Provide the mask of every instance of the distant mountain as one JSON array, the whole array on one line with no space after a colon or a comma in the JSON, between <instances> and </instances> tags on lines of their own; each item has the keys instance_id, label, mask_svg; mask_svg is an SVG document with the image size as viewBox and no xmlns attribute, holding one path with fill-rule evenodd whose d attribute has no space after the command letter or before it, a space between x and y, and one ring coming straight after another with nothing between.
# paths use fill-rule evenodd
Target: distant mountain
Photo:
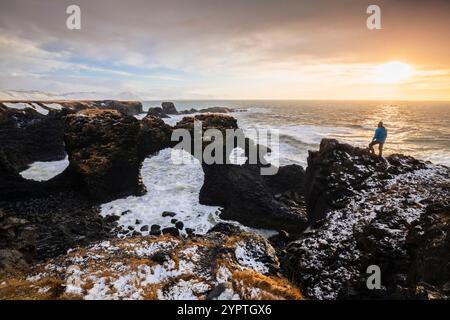
<instances>
[{"instance_id":1,"label":"distant mountain","mask_svg":"<svg viewBox=\"0 0 450 320\"><path fill-rule=\"evenodd\" d=\"M35 90L5 90L0 92L0 100L36 100L40 101L47 100L137 100L141 101L143 100L137 93L130 91L116 93L94 92L71 92L58 94L47 92Z\"/></svg>"},{"instance_id":2,"label":"distant mountain","mask_svg":"<svg viewBox=\"0 0 450 320\"><path fill-rule=\"evenodd\" d=\"M0 100L56 100L63 99L61 96L46 92L38 91L13 90L8 90L6 91L0 91Z\"/></svg>"}]
</instances>

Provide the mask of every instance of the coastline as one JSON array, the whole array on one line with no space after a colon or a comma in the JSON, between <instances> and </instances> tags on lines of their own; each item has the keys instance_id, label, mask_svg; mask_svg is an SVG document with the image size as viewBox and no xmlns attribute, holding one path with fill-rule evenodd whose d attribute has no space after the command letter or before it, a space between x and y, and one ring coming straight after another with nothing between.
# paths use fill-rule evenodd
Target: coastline
<instances>
[{"instance_id":1,"label":"coastline","mask_svg":"<svg viewBox=\"0 0 450 320\"><path fill-rule=\"evenodd\" d=\"M6 239L2 253L14 265L21 265L26 270L24 274L3 276L0 286L0 296L28 298L68 298L64 294L74 294L73 298L175 298L184 293L191 299L211 297L211 291L222 291L212 298L229 298L235 295L243 299L267 297L324 299L349 298L357 292L359 297L368 296L414 298L434 295L445 296L446 273L430 284L429 274L420 265L422 255L432 255L434 259L446 260L444 241L438 251L428 249L429 242L421 241L417 228L430 228L429 218L444 232L448 226L443 221L448 218L449 168L394 154L382 160L369 155L366 151L334 140L322 139L319 150L309 152L308 166L304 168L288 164L273 180L254 175L252 167L235 165L224 168L209 168L200 163L195 170L204 170L206 182L189 192L205 203L223 208L221 215L253 228L272 225L279 233L267 240L248 230L240 231L239 226L221 223L196 230L184 220L180 237L180 225L154 227L135 216L124 225L129 231L117 240L123 211L99 215L100 205L125 196L141 197L152 185L142 185L140 169L144 160L171 147L168 138L171 127L158 117L147 116L140 120L122 111L123 105L112 103L118 109L72 110L59 119L61 110L50 110L48 115L36 114L37 110L6 110L6 117L20 114L22 121L14 130L27 130L27 122L36 127L36 119L42 120L44 131L49 129L45 122L46 116L64 121L61 131L69 157L69 165L64 172L47 182L29 182L18 174L31 159L23 159L20 166L13 165L18 156L2 152L1 170L6 179L2 188L10 198L2 199L0 218ZM368 262L385 263L389 272L389 282L382 291L370 292L360 283ZM200 248L222 247L225 242L231 249L214 257L187 255L181 264L189 265L188 270L180 269L178 250L164 250L152 244L156 241L163 247L174 242L189 253ZM110 274L92 278L101 268L96 262L114 258L117 263L125 263L116 248L128 247L132 243L133 252L125 252L138 261L124 269L132 276L125 279L117 266L108 265ZM218 259L218 269L208 270L215 280L206 283L196 266L206 259L209 263ZM159 286L147 294L133 296L142 286L148 288L148 278L162 268L169 274L153 281ZM237 121L228 114L207 113L204 119L210 121L221 119L224 129ZM233 261L225 279L218 273L223 259ZM116 170L110 171L104 163L131 170L118 178ZM194 283L186 284L185 272L196 275ZM147 224L147 230L128 229L132 220L141 229ZM61 159L60 144L53 155L54 160ZM148 274L142 278L136 272L147 267ZM215 189L227 194L229 198L218 198ZM330 255L337 259L335 265L327 265ZM382 243L387 236L388 241L380 248L369 242ZM243 287L238 288L236 283L246 278ZM407 268L414 268L413 276L405 272ZM110 188L120 180L120 189ZM139 286L130 289L129 285L137 281ZM150 196L145 205L151 205L152 190ZM264 213L263 221L258 221L260 212ZM101 140L97 136L97 129L102 131ZM37 160L44 155L32 153ZM228 177L238 177L238 184ZM82 131L92 125L94 130ZM28 293L17 297L18 291ZM18 121L13 116L7 121ZM424 233L432 239L435 235ZM405 280L396 279L401 274ZM421 285L422 281L433 287Z\"/></svg>"}]
</instances>

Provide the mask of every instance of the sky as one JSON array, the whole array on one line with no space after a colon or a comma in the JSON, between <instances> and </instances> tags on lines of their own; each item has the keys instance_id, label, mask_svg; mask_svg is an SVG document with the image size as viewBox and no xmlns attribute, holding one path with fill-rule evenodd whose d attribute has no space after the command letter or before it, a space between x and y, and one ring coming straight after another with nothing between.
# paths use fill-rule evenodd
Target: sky
<instances>
[{"instance_id":1,"label":"sky","mask_svg":"<svg viewBox=\"0 0 450 320\"><path fill-rule=\"evenodd\" d=\"M450 100L450 0L421 1L409 0L370 1L356 0L305 1L301 0L139 0L0 0L0 90L36 90L55 93L80 92L92 92L113 97L135 95L143 99L291 99L419 100ZM71 3L81 7L81 30L68 30L66 9ZM381 10L381 30L369 30L366 25L367 6L377 4Z\"/></svg>"}]
</instances>

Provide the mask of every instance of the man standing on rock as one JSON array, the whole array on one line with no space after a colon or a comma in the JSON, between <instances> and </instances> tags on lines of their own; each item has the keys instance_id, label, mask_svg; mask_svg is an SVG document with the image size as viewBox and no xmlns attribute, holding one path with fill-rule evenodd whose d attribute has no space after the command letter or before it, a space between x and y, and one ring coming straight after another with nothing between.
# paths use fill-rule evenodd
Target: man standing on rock
<instances>
[{"instance_id":1,"label":"man standing on rock","mask_svg":"<svg viewBox=\"0 0 450 320\"><path fill-rule=\"evenodd\" d=\"M384 126L382 121L380 121L377 128L375 129L375 133L371 143L369 145L369 152L373 154L375 154L375 152L373 146L378 144L379 146L379 156L381 157L382 155L383 147L387 137L387 130Z\"/></svg>"}]
</instances>

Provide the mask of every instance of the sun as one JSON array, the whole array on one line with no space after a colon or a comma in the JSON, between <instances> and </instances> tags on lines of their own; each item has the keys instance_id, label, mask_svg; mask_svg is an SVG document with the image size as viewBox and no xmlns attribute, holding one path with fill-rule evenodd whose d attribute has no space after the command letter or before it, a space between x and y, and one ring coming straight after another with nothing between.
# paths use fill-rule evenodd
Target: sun
<instances>
[{"instance_id":1,"label":"sun","mask_svg":"<svg viewBox=\"0 0 450 320\"><path fill-rule=\"evenodd\" d=\"M399 83L406 80L411 77L412 73L412 67L408 64L398 61L393 61L377 66L375 72L375 80L380 83L393 84Z\"/></svg>"}]
</instances>

